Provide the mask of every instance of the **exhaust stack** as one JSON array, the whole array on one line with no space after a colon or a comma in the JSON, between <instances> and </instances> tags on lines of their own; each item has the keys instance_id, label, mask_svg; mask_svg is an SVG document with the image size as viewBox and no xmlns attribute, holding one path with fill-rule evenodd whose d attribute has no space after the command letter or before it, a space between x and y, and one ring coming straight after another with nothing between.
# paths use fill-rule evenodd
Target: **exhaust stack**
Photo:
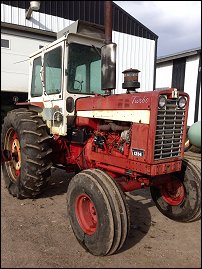
<instances>
[{"instance_id":1,"label":"exhaust stack","mask_svg":"<svg viewBox=\"0 0 202 269\"><path fill-rule=\"evenodd\" d=\"M101 80L102 90L104 90L106 94L110 95L112 90L116 88L116 44L112 42L112 1L105 1L104 4L104 15L105 35L105 45L102 47L101 52Z\"/></svg>"},{"instance_id":2,"label":"exhaust stack","mask_svg":"<svg viewBox=\"0 0 202 269\"><path fill-rule=\"evenodd\" d=\"M105 18L104 16L105 33L105 44L109 44L112 43L112 21L113 17L112 12L112 1L105 1L104 4L104 14Z\"/></svg>"}]
</instances>

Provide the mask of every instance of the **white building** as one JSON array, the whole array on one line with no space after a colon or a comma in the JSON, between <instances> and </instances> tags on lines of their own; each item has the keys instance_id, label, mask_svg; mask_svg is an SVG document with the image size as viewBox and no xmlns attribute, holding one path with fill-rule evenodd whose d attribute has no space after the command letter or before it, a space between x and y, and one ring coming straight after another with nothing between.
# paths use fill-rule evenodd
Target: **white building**
<instances>
[{"instance_id":1,"label":"white building","mask_svg":"<svg viewBox=\"0 0 202 269\"><path fill-rule=\"evenodd\" d=\"M33 11L29 19L26 18L26 11L31 3L27 1L1 1L1 54L2 78L1 82L2 106L8 111L8 106L13 104L12 98L15 94L19 97L19 101L23 101L27 99L28 85L28 61L29 55L40 48L56 39L56 33L68 26L75 21L79 19L98 24L104 25L104 1L40 1L40 7L39 11ZM122 72L127 69L132 68L140 70L139 77L140 87L139 91L146 91L155 89L155 73L157 42L158 36L114 3L113 3L113 22L112 41L117 44L117 60L116 88L115 93L126 92L122 88L123 76Z\"/></svg>"},{"instance_id":2,"label":"white building","mask_svg":"<svg viewBox=\"0 0 202 269\"><path fill-rule=\"evenodd\" d=\"M195 49L189 50L174 54L158 58L157 60L156 77L156 89L163 89L173 87L185 92L189 94L190 98L189 110L188 117L188 126L191 126L194 122L201 121L201 48L197 48Z\"/></svg>"}]
</instances>

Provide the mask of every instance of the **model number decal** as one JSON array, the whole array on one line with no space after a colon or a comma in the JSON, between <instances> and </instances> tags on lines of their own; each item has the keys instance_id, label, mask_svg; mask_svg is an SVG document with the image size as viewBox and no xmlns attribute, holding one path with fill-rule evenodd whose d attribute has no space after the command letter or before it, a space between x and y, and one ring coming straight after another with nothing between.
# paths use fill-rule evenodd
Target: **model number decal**
<instances>
[{"instance_id":1,"label":"model number decal","mask_svg":"<svg viewBox=\"0 0 202 269\"><path fill-rule=\"evenodd\" d=\"M138 157L143 157L144 155L144 150L140 149L132 148L132 155Z\"/></svg>"}]
</instances>

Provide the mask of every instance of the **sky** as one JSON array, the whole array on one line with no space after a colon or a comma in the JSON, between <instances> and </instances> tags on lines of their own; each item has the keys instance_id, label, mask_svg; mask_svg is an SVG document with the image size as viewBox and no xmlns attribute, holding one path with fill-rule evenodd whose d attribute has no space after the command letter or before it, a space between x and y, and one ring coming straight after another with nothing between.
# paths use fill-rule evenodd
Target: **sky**
<instances>
[{"instance_id":1,"label":"sky","mask_svg":"<svg viewBox=\"0 0 202 269\"><path fill-rule=\"evenodd\" d=\"M157 51L157 57L165 56L188 50L197 48L201 46L201 1L112 1L114 2L153 32L158 36Z\"/></svg>"}]
</instances>

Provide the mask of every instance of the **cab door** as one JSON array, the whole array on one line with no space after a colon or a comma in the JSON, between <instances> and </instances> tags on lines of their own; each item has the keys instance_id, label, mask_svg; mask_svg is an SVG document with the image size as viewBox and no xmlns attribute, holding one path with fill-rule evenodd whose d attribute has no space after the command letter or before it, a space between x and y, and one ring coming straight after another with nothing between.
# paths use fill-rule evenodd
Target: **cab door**
<instances>
[{"instance_id":1,"label":"cab door","mask_svg":"<svg viewBox=\"0 0 202 269\"><path fill-rule=\"evenodd\" d=\"M63 55L64 53L64 42L60 42L62 43L57 44L53 47L50 48L44 52L43 59L43 70L44 102L45 102L62 100L63 96L63 81L64 73L63 75L64 69L63 67L64 63Z\"/></svg>"},{"instance_id":2,"label":"cab door","mask_svg":"<svg viewBox=\"0 0 202 269\"><path fill-rule=\"evenodd\" d=\"M43 57L42 79L43 85L43 100L44 104L43 117L47 122L48 127L49 127L52 134L65 135L66 133L66 117L64 117L65 113L64 98L64 94L63 90L64 86L64 40L50 48L45 51Z\"/></svg>"}]
</instances>

